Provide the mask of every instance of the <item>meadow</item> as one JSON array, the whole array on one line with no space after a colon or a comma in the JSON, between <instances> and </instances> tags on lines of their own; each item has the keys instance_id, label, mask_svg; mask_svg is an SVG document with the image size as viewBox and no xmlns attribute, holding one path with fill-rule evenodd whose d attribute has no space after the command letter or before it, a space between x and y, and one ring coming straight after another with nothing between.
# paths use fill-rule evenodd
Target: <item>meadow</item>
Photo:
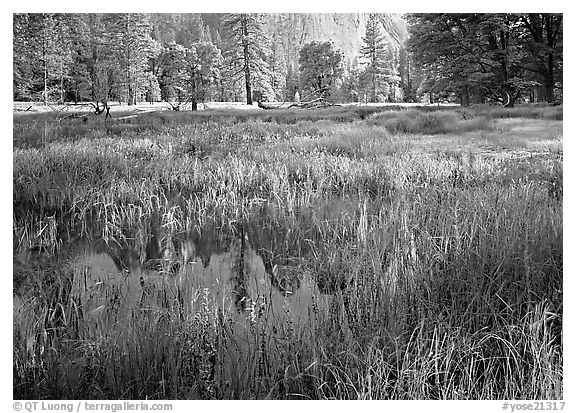
<instances>
[{"instance_id":1,"label":"meadow","mask_svg":"<svg viewBox=\"0 0 576 413\"><path fill-rule=\"evenodd\" d=\"M14 319L13 354L13 398L36 399L563 399L562 285L563 235L562 106L521 106L509 109L483 106L471 108L338 107L313 110L155 112L121 120L95 117L58 119L52 113L14 113L13 190ZM88 279L93 267L78 264L89 243L113 258L118 275L135 287L154 276L153 296L169 297L162 305L157 298L140 298L127 306L116 283L79 293L78 280ZM231 259L225 298L208 288L192 288L183 280L208 270L194 269L193 255L209 270ZM266 294L249 292L264 284ZM257 301L268 293L272 301Z\"/></svg>"}]
</instances>

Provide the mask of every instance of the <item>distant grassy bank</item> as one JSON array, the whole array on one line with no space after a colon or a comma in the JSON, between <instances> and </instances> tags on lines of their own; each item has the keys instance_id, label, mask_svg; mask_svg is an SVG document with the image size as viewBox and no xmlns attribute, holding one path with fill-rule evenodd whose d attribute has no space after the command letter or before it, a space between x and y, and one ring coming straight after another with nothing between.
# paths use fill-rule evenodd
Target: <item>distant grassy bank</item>
<instances>
[{"instance_id":1,"label":"distant grassy bank","mask_svg":"<svg viewBox=\"0 0 576 413\"><path fill-rule=\"evenodd\" d=\"M20 398L331 398L562 399L562 107L416 109L343 107L322 110L159 112L121 121L94 119L55 120L44 114L14 115L15 136L27 141L26 145L15 144L13 159L13 254L40 249L52 257L42 264L16 266L14 277L18 285L35 284L36 294L26 293L28 317L16 319L14 329L14 396ZM164 232L176 235L198 228L214 228L232 234L244 225L287 234L277 250L288 259L298 257L317 282L337 285L333 307L305 341L295 336L272 349L271 342L255 336L259 345L230 371L223 355L235 346L228 321L209 310L161 320L133 319L125 332L130 338L118 345L114 331L103 330L97 339L82 330L82 316L66 289L67 282L77 274L59 260L69 241L82 237L121 240L136 246L139 234L149 233L152 217L159 217ZM346 201L346 208L333 209L338 200Z\"/></svg>"}]
</instances>

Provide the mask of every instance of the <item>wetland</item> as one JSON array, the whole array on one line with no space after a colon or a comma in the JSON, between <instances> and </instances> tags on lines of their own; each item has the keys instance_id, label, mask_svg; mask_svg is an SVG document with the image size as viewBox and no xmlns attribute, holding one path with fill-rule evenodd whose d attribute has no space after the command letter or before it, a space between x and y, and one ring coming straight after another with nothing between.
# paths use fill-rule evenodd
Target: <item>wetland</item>
<instances>
[{"instance_id":1,"label":"wetland","mask_svg":"<svg viewBox=\"0 0 576 413\"><path fill-rule=\"evenodd\" d=\"M563 177L562 106L525 106L510 109L485 106L462 108L339 107L311 110L160 112L142 114L123 120L97 118L59 118L50 113L14 114L13 155L13 349L14 398L35 399L555 399L563 398L562 289Z\"/></svg>"}]
</instances>

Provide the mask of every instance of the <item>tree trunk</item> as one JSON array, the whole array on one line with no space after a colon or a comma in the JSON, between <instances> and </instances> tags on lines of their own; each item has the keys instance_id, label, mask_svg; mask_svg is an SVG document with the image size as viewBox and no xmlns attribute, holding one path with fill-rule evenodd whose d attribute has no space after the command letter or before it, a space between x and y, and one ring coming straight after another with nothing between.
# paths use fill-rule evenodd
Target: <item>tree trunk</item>
<instances>
[{"instance_id":1,"label":"tree trunk","mask_svg":"<svg viewBox=\"0 0 576 413\"><path fill-rule=\"evenodd\" d=\"M60 102L63 103L64 103L64 69L62 61L61 63L61 68L60 66L61 71L60 78Z\"/></svg>"},{"instance_id":2,"label":"tree trunk","mask_svg":"<svg viewBox=\"0 0 576 413\"><path fill-rule=\"evenodd\" d=\"M544 19L547 38L547 45L550 50L547 55L546 70L544 74L544 96L547 102L551 103L554 102L554 85L555 81L554 74L554 66L555 60L553 52L559 28L560 28L562 17L556 22L556 27L554 27L554 20L552 14L546 14Z\"/></svg>"},{"instance_id":3,"label":"tree trunk","mask_svg":"<svg viewBox=\"0 0 576 413\"><path fill-rule=\"evenodd\" d=\"M482 104L485 103L485 95L483 91L479 88L477 88L474 93L475 96L474 103L478 103Z\"/></svg>"},{"instance_id":4,"label":"tree trunk","mask_svg":"<svg viewBox=\"0 0 576 413\"><path fill-rule=\"evenodd\" d=\"M376 68L372 67L372 95L371 99L374 104L376 101L376 82L375 69Z\"/></svg>"},{"instance_id":5,"label":"tree trunk","mask_svg":"<svg viewBox=\"0 0 576 413\"><path fill-rule=\"evenodd\" d=\"M47 54L45 41L44 39L42 44L43 54L43 72L44 80L43 101L44 105L47 105L47 97L48 89L47 85L48 81L48 69Z\"/></svg>"},{"instance_id":6,"label":"tree trunk","mask_svg":"<svg viewBox=\"0 0 576 413\"><path fill-rule=\"evenodd\" d=\"M555 97L554 96L554 86L553 82L545 81L543 85L543 98L546 102L550 103L554 102Z\"/></svg>"},{"instance_id":7,"label":"tree trunk","mask_svg":"<svg viewBox=\"0 0 576 413\"><path fill-rule=\"evenodd\" d=\"M197 111L198 109L198 88L196 76L197 75L193 74L192 89L191 99L192 107L192 111Z\"/></svg>"},{"instance_id":8,"label":"tree trunk","mask_svg":"<svg viewBox=\"0 0 576 413\"><path fill-rule=\"evenodd\" d=\"M554 49L557 43L560 28L562 24L562 15L556 15L545 13L541 14L531 14L522 21L530 33L534 42L540 46L547 47L549 51L545 62L541 62L538 66L539 70L538 76L538 80L541 84L537 91L538 93L536 100L541 101L553 102L555 98L554 95L554 86L555 80L554 71L555 69L554 64L556 60Z\"/></svg>"},{"instance_id":9,"label":"tree trunk","mask_svg":"<svg viewBox=\"0 0 576 413\"><path fill-rule=\"evenodd\" d=\"M553 54L549 52L548 57L548 62L547 66L548 66L546 73L544 73L543 90L543 97L546 102L550 103L554 102L554 71L553 73L554 67L554 61Z\"/></svg>"},{"instance_id":10,"label":"tree trunk","mask_svg":"<svg viewBox=\"0 0 576 413\"><path fill-rule=\"evenodd\" d=\"M44 105L47 105L47 69L45 66L44 75L44 86L43 97L43 101Z\"/></svg>"},{"instance_id":11,"label":"tree trunk","mask_svg":"<svg viewBox=\"0 0 576 413\"><path fill-rule=\"evenodd\" d=\"M241 21L242 31L242 38L243 48L244 62L245 80L247 99L247 105L253 105L251 80L250 65L249 47L248 40L248 31L246 18L243 17Z\"/></svg>"},{"instance_id":12,"label":"tree trunk","mask_svg":"<svg viewBox=\"0 0 576 413\"><path fill-rule=\"evenodd\" d=\"M463 91L460 95L461 106L466 107L470 105L470 101L468 92L467 91Z\"/></svg>"},{"instance_id":13,"label":"tree trunk","mask_svg":"<svg viewBox=\"0 0 576 413\"><path fill-rule=\"evenodd\" d=\"M410 76L410 55L407 51L407 94L411 99L412 95L412 88Z\"/></svg>"}]
</instances>

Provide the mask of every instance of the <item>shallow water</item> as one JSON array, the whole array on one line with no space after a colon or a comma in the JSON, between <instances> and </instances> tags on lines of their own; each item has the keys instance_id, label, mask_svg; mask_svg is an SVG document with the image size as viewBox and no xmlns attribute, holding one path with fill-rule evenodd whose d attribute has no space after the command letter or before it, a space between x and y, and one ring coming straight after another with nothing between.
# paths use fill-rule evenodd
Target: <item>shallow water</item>
<instances>
[{"instance_id":1,"label":"shallow water","mask_svg":"<svg viewBox=\"0 0 576 413\"><path fill-rule=\"evenodd\" d=\"M13 129L13 148L37 148L42 147L52 142L77 140L85 136L97 136L120 135L128 132L141 133L147 131L159 130L160 124L143 122L139 123L134 123L128 121L99 118L94 119L89 116L85 122L83 118L71 119L50 118L48 119L33 119L27 120L15 118Z\"/></svg>"},{"instance_id":2,"label":"shallow water","mask_svg":"<svg viewBox=\"0 0 576 413\"><path fill-rule=\"evenodd\" d=\"M220 312L231 316L238 325L260 320L272 325L285 323L289 312L292 322L298 326L305 326L309 318L309 312L314 306L324 308L327 298L319 292L304 265L296 262L292 265L269 267L252 248L248 239L238 237L224 247L203 244L203 239L187 239L181 245L181 254L164 251L161 257L141 263L132 262L129 269L118 268L110 254L90 248L76 260L77 268L71 294L80 303L88 317L87 322L96 324L107 323L111 329L126 322L132 317L156 317L163 313L184 316L204 311ZM177 257L166 257L174 253Z\"/></svg>"},{"instance_id":3,"label":"shallow water","mask_svg":"<svg viewBox=\"0 0 576 413\"><path fill-rule=\"evenodd\" d=\"M133 348L142 338L162 336L176 328L183 338L192 337L191 345L209 346L197 351L207 355L214 349L217 358L215 374L230 377L254 367L276 369L281 367L297 342L314 342L327 334L333 334L349 343L355 334L350 327L346 279L342 279L340 268L342 257L327 241L336 230L336 239L352 238L357 243L355 232L341 230L362 223L361 214L375 214L390 201L361 199L357 197L328 197L307 205L295 204L291 212L273 203L261 204L251 211L249 222L226 224L207 223L188 232L177 233L157 211L135 228L124 230L122 241L86 238L86 233L103 234L99 223L87 223L81 239L71 228L55 232L70 234L55 253L40 248L24 251L27 241L15 250L14 333L32 351L38 342L37 331L60 330L62 338L78 344L111 340L114 349ZM43 319L48 307L50 322L40 321L45 327L33 324ZM81 355L74 363L84 365Z\"/></svg>"},{"instance_id":4,"label":"shallow water","mask_svg":"<svg viewBox=\"0 0 576 413\"><path fill-rule=\"evenodd\" d=\"M263 332L277 342L313 334L315 325L327 316L335 299L333 292L319 287L312 275L308 262L308 247L284 233L262 229L241 230L234 234L225 234L216 230L195 231L170 237L154 231L146 244L98 240L92 241L78 241L63 248L58 257L51 259L66 265L71 269L65 284L70 284L65 293L77 311L79 329L83 337L88 339L111 335L120 340L132 326L158 322L166 318L178 317L183 321L206 315L226 321L240 348L256 346L257 331ZM14 298L15 325L29 310L28 305L38 293L29 279L18 286ZM41 257L28 255L19 257L20 262L42 261ZM289 252L299 252L302 256L289 256Z\"/></svg>"}]
</instances>

